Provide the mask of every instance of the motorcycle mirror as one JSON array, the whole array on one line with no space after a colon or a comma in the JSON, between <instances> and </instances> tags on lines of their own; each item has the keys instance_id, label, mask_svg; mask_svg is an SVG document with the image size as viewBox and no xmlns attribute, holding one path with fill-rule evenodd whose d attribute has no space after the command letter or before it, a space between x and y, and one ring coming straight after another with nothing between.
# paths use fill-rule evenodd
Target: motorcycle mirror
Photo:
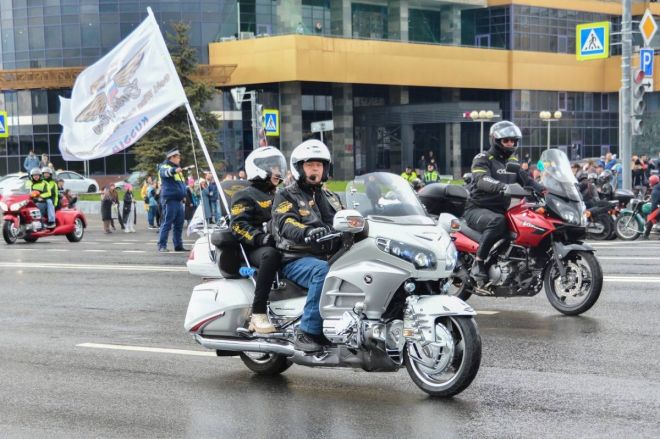
<instances>
[{"instance_id":1,"label":"motorcycle mirror","mask_svg":"<svg viewBox=\"0 0 660 439\"><path fill-rule=\"evenodd\" d=\"M364 229L365 224L365 220L361 213L356 210L350 209L346 209L337 212L334 217L333 222L333 229L339 232L358 233Z\"/></svg>"}]
</instances>

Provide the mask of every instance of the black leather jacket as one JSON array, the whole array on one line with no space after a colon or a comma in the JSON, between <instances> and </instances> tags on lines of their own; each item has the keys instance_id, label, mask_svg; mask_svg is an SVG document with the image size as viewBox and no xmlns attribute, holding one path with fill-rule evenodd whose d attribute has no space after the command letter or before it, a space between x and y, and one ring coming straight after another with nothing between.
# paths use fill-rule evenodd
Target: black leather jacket
<instances>
[{"instance_id":1,"label":"black leather jacket","mask_svg":"<svg viewBox=\"0 0 660 439\"><path fill-rule=\"evenodd\" d=\"M296 182L277 192L273 205L272 218L273 230L276 240L277 247L283 251L283 261L287 262L307 256L313 256L328 259L339 247L335 245L329 245L320 247L304 241L306 231L321 226L332 227L334 214L342 208L341 202L338 196L330 191L320 186L312 186L305 184L300 184Z\"/></svg>"},{"instance_id":2,"label":"black leather jacket","mask_svg":"<svg viewBox=\"0 0 660 439\"><path fill-rule=\"evenodd\" d=\"M234 236L243 244L253 247L258 247L262 238L266 233L262 224L270 222L273 199L275 195L275 189L270 186L253 184L235 193L232 198L231 213L231 229Z\"/></svg>"},{"instance_id":3,"label":"black leather jacket","mask_svg":"<svg viewBox=\"0 0 660 439\"><path fill-rule=\"evenodd\" d=\"M518 183L522 186L532 186L538 191L542 191L543 187L530 177L526 171L520 170L516 173L510 173L506 171L506 162L519 162L516 157L512 156L507 159L492 146L488 151L478 154L473 161L471 171L473 176L467 208L485 208L496 212L503 213L508 209L509 201L503 192L506 185Z\"/></svg>"}]
</instances>

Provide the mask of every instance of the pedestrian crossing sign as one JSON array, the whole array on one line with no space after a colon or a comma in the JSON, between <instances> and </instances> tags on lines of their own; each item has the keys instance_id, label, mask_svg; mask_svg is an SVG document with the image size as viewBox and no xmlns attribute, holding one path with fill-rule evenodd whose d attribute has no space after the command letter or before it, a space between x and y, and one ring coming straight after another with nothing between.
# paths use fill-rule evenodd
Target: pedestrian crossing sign
<instances>
[{"instance_id":1,"label":"pedestrian crossing sign","mask_svg":"<svg viewBox=\"0 0 660 439\"><path fill-rule=\"evenodd\" d=\"M279 111L274 109L264 109L263 112L264 122L263 124L266 135L272 137L281 135L280 134L279 115Z\"/></svg>"},{"instance_id":2,"label":"pedestrian crossing sign","mask_svg":"<svg viewBox=\"0 0 660 439\"><path fill-rule=\"evenodd\" d=\"M579 61L585 60L609 58L609 45L610 23L608 20L603 22L599 22L576 25L576 56Z\"/></svg>"},{"instance_id":3,"label":"pedestrian crossing sign","mask_svg":"<svg viewBox=\"0 0 660 439\"><path fill-rule=\"evenodd\" d=\"M0 111L0 138L7 138L9 135L9 131L7 123L7 112L3 111Z\"/></svg>"}]
</instances>

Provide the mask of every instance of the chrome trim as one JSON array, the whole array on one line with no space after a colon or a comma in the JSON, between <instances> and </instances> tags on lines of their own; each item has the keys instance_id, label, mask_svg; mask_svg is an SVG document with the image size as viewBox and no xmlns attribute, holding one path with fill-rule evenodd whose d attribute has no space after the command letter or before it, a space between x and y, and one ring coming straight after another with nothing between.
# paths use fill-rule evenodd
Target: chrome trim
<instances>
[{"instance_id":1,"label":"chrome trim","mask_svg":"<svg viewBox=\"0 0 660 439\"><path fill-rule=\"evenodd\" d=\"M201 345L209 349L226 351L247 352L256 352L278 354L289 356L293 356L295 352L293 345L289 344L285 345L281 344L271 343L263 341L250 341L219 339L212 339L204 337L196 333L193 338Z\"/></svg>"}]
</instances>

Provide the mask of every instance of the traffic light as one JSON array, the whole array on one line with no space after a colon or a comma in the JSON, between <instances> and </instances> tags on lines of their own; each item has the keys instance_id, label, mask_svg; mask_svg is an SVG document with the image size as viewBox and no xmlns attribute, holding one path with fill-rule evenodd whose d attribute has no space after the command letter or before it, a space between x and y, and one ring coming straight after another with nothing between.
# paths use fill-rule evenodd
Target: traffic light
<instances>
[{"instance_id":1,"label":"traffic light","mask_svg":"<svg viewBox=\"0 0 660 439\"><path fill-rule=\"evenodd\" d=\"M646 92L646 87L648 86L644 81L644 72L639 69L633 70L632 87L632 135L639 135L643 134L643 115L645 108L644 96Z\"/></svg>"}]
</instances>

